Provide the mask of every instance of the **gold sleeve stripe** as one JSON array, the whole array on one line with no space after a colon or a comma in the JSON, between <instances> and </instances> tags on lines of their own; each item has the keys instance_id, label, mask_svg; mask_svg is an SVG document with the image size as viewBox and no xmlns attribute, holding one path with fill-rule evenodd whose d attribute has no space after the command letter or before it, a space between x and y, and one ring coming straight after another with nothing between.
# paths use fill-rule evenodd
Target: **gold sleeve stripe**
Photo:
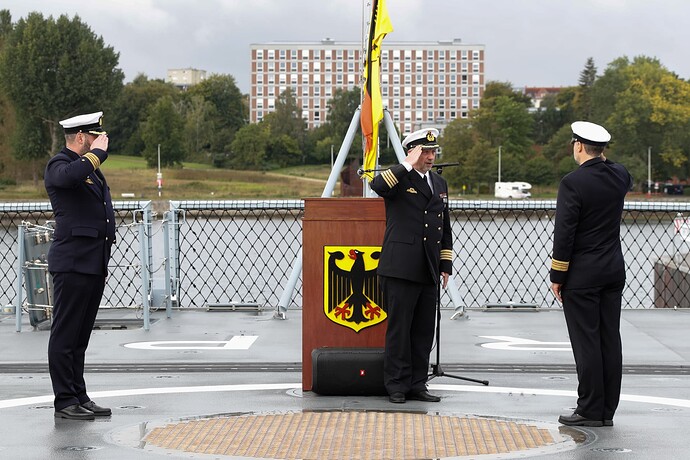
<instances>
[{"instance_id":1,"label":"gold sleeve stripe","mask_svg":"<svg viewBox=\"0 0 690 460\"><path fill-rule=\"evenodd\" d=\"M453 256L452 250L448 249L442 249L440 252L440 259L443 260L452 260L452 254Z\"/></svg>"},{"instance_id":2,"label":"gold sleeve stripe","mask_svg":"<svg viewBox=\"0 0 690 460\"><path fill-rule=\"evenodd\" d=\"M398 184L398 180L394 174L389 170L387 170L382 173L383 178L389 187L392 188L396 185Z\"/></svg>"},{"instance_id":3,"label":"gold sleeve stripe","mask_svg":"<svg viewBox=\"0 0 690 460\"><path fill-rule=\"evenodd\" d=\"M557 271L561 271L565 272L568 271L569 266L569 262L554 260L556 259L552 259L552 269Z\"/></svg>"},{"instance_id":4,"label":"gold sleeve stripe","mask_svg":"<svg viewBox=\"0 0 690 460\"><path fill-rule=\"evenodd\" d=\"M100 161L98 157L93 153L89 152L84 155L84 158L88 159L92 164L94 168L94 170L99 168L100 166Z\"/></svg>"}]
</instances>

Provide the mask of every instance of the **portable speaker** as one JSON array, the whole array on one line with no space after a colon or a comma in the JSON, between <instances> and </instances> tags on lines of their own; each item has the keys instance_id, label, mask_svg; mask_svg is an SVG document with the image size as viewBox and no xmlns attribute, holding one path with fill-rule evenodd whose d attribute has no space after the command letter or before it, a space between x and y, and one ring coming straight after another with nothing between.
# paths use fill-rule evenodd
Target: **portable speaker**
<instances>
[{"instance_id":1,"label":"portable speaker","mask_svg":"<svg viewBox=\"0 0 690 460\"><path fill-rule=\"evenodd\" d=\"M323 347L312 350L312 392L322 395L353 396L375 396L387 394L384 385L383 370L384 348L339 348Z\"/></svg>"}]
</instances>

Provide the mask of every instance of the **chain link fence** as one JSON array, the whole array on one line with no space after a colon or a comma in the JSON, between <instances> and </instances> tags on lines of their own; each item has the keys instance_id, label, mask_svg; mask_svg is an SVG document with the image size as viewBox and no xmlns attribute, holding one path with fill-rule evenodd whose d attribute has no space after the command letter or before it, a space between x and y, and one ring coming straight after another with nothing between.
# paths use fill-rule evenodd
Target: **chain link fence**
<instances>
[{"instance_id":1,"label":"chain link fence","mask_svg":"<svg viewBox=\"0 0 690 460\"><path fill-rule=\"evenodd\" d=\"M109 267L109 275L103 298L104 305L115 307L142 307L142 259L142 237L146 242L147 247L151 248L151 218L150 202L146 201L113 201L116 220L116 242ZM0 203L0 304L5 305L14 305L18 293L16 287L19 267L18 240L18 227L24 223L50 227L54 215L49 202L43 203ZM144 269L150 271L151 261L149 252L148 257L148 266ZM142 236L141 223L145 229Z\"/></svg>"},{"instance_id":2,"label":"chain link fence","mask_svg":"<svg viewBox=\"0 0 690 460\"><path fill-rule=\"evenodd\" d=\"M152 278L157 277L180 308L204 308L211 304L255 303L265 308L276 308L302 246L302 222L304 203L300 200L241 201L172 201L164 221L152 224L149 202L114 202L118 224L118 240L113 254L104 302L111 306L141 306L152 290ZM450 206L454 243L454 278L464 305L469 308L499 305L529 304L544 308L560 306L550 292L548 279L556 201L486 201L450 200ZM690 202L626 202L623 216L621 236L627 268L627 279L624 297L624 308L690 307L689 243L677 232L679 214L690 212ZM16 297L17 255L17 226L24 221L42 225L53 216L48 203L0 204L0 250L0 303L10 306ZM289 301L288 308L300 308L302 304L302 280L300 276ZM441 301L444 308L452 307L450 295L444 291ZM160 265L166 267L165 274L152 267ZM155 255L162 261L155 264Z\"/></svg>"},{"instance_id":3,"label":"chain link fence","mask_svg":"<svg viewBox=\"0 0 690 460\"><path fill-rule=\"evenodd\" d=\"M171 210L179 216L174 224L179 254L177 265L177 291L181 307L201 307L209 303L250 302L276 308L301 246L303 202L299 200L282 201L200 201L171 203ZM465 305L470 308L491 305L529 304L541 307L559 307L549 288L549 272L556 201L485 201L451 200L449 204L454 238L454 276ZM626 202L622 221L621 236L628 277L624 294L624 308L639 308L690 306L690 289L684 281L687 271L680 262L689 251L688 243L674 233L674 219L678 214L690 212L690 202ZM302 301L300 276L288 308L300 308ZM443 293L442 307L452 306L449 293Z\"/></svg>"}]
</instances>

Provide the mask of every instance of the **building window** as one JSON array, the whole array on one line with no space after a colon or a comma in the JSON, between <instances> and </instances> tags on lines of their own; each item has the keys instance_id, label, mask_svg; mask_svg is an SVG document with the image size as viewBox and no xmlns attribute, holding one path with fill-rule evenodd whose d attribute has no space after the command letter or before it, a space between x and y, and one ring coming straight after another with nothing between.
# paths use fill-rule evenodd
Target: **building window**
<instances>
[{"instance_id":1,"label":"building window","mask_svg":"<svg viewBox=\"0 0 690 460\"><path fill-rule=\"evenodd\" d=\"M464 62L465 61L468 59L468 50L462 50L461 53L461 58Z\"/></svg>"},{"instance_id":2,"label":"building window","mask_svg":"<svg viewBox=\"0 0 690 460\"><path fill-rule=\"evenodd\" d=\"M268 49L267 55L268 53L268 60L274 60L275 58L275 50L271 50L273 49L269 50Z\"/></svg>"},{"instance_id":3,"label":"building window","mask_svg":"<svg viewBox=\"0 0 690 460\"><path fill-rule=\"evenodd\" d=\"M275 99L273 98L269 98L268 101L268 108L269 110L273 110L275 107Z\"/></svg>"},{"instance_id":4,"label":"building window","mask_svg":"<svg viewBox=\"0 0 690 460\"><path fill-rule=\"evenodd\" d=\"M404 59L407 61L411 60L412 54L412 50L405 50L404 53Z\"/></svg>"},{"instance_id":5,"label":"building window","mask_svg":"<svg viewBox=\"0 0 690 460\"><path fill-rule=\"evenodd\" d=\"M301 51L302 57L302 59L309 59L309 50L305 49Z\"/></svg>"},{"instance_id":6,"label":"building window","mask_svg":"<svg viewBox=\"0 0 690 460\"><path fill-rule=\"evenodd\" d=\"M393 50L393 60L400 60L400 50Z\"/></svg>"},{"instance_id":7,"label":"building window","mask_svg":"<svg viewBox=\"0 0 690 460\"><path fill-rule=\"evenodd\" d=\"M475 60L479 60L480 58L480 54L479 50L473 50L472 53L472 59Z\"/></svg>"},{"instance_id":8,"label":"building window","mask_svg":"<svg viewBox=\"0 0 690 460\"><path fill-rule=\"evenodd\" d=\"M472 70L474 73L478 73L480 70L480 66L478 62L474 62L472 66Z\"/></svg>"},{"instance_id":9,"label":"building window","mask_svg":"<svg viewBox=\"0 0 690 460\"><path fill-rule=\"evenodd\" d=\"M279 51L280 60L285 60L286 58L286 50L283 49Z\"/></svg>"},{"instance_id":10,"label":"building window","mask_svg":"<svg viewBox=\"0 0 690 460\"><path fill-rule=\"evenodd\" d=\"M291 58L292 60L296 60L297 58L297 50L291 50Z\"/></svg>"},{"instance_id":11,"label":"building window","mask_svg":"<svg viewBox=\"0 0 690 460\"><path fill-rule=\"evenodd\" d=\"M282 73L279 76L279 84L286 84L286 74Z\"/></svg>"},{"instance_id":12,"label":"building window","mask_svg":"<svg viewBox=\"0 0 690 460\"><path fill-rule=\"evenodd\" d=\"M263 60L263 50L256 50L256 59L259 60Z\"/></svg>"},{"instance_id":13,"label":"building window","mask_svg":"<svg viewBox=\"0 0 690 460\"><path fill-rule=\"evenodd\" d=\"M326 61L327 60L331 60L332 58L332 50L325 50L324 52Z\"/></svg>"}]
</instances>

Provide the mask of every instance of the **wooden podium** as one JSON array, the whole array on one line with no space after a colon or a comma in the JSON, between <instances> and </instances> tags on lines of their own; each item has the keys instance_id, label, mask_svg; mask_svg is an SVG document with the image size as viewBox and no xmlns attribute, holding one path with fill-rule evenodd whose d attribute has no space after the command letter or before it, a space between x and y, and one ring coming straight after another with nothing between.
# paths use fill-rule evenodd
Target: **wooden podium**
<instances>
[{"instance_id":1,"label":"wooden podium","mask_svg":"<svg viewBox=\"0 0 690 460\"><path fill-rule=\"evenodd\" d=\"M383 198L313 198L305 200L305 208L303 220L303 304L302 337L302 378L303 390L308 391L312 389L312 350L321 347L383 347L385 342L386 321L361 329L359 332L330 320L324 310L324 246L381 246L385 230L385 211Z\"/></svg>"}]
</instances>

